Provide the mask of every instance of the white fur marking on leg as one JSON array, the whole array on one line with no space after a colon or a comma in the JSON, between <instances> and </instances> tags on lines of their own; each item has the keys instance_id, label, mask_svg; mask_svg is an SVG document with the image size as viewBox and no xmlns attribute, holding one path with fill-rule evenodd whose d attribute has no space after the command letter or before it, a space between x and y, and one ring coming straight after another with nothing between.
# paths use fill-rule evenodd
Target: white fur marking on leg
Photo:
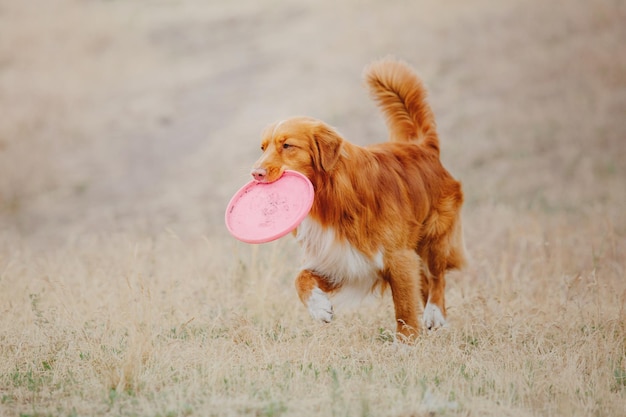
<instances>
[{"instance_id":1,"label":"white fur marking on leg","mask_svg":"<svg viewBox=\"0 0 626 417\"><path fill-rule=\"evenodd\" d=\"M333 316L333 310L332 305L329 299L326 295L322 290L318 288L314 288L307 302L307 307L311 316L315 319L322 321L327 323L332 321Z\"/></svg>"},{"instance_id":2,"label":"white fur marking on leg","mask_svg":"<svg viewBox=\"0 0 626 417\"><path fill-rule=\"evenodd\" d=\"M332 293L333 301L336 306L357 304L367 297L380 279L380 271L384 268L383 253L382 248L370 258L358 250L347 241L338 239L335 230L331 227L323 227L316 221L307 216L298 227L296 237L304 250L304 262L303 269L314 271L325 278L328 282L335 285L337 289Z\"/></svg>"},{"instance_id":3,"label":"white fur marking on leg","mask_svg":"<svg viewBox=\"0 0 626 417\"><path fill-rule=\"evenodd\" d=\"M432 305L429 300L424 309L423 316L423 324L425 328L430 330L438 328L443 327L447 324L445 319L440 309L437 305L433 304Z\"/></svg>"}]
</instances>

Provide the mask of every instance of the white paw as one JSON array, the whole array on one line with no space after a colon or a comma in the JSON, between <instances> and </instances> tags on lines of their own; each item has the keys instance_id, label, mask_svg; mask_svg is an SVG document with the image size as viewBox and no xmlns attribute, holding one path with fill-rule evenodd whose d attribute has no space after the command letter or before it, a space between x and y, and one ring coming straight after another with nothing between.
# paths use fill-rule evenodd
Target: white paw
<instances>
[{"instance_id":1,"label":"white paw","mask_svg":"<svg viewBox=\"0 0 626 417\"><path fill-rule=\"evenodd\" d=\"M437 305L428 302L424 308L423 317L423 322L424 328L430 330L438 328L443 327L447 324L445 319L441 311Z\"/></svg>"},{"instance_id":2,"label":"white paw","mask_svg":"<svg viewBox=\"0 0 626 417\"><path fill-rule=\"evenodd\" d=\"M314 319L322 321L327 323L332 321L333 315L333 310L332 305L330 301L323 291L318 288L314 288L308 300L307 305L310 314Z\"/></svg>"}]
</instances>

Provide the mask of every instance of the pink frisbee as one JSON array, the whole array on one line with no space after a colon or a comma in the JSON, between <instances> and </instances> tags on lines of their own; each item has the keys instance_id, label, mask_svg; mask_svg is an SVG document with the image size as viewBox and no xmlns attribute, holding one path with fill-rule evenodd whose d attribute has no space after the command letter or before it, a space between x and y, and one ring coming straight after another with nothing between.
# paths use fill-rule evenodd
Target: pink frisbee
<instances>
[{"instance_id":1,"label":"pink frisbee","mask_svg":"<svg viewBox=\"0 0 626 417\"><path fill-rule=\"evenodd\" d=\"M259 182L252 180L241 188L232 198L227 207L225 215L225 223L230 233L236 238L244 242L253 244L270 242L283 236L294 230L302 221L310 211L314 198L314 187L307 177L295 171L288 170L277 180L270 183Z\"/></svg>"}]
</instances>

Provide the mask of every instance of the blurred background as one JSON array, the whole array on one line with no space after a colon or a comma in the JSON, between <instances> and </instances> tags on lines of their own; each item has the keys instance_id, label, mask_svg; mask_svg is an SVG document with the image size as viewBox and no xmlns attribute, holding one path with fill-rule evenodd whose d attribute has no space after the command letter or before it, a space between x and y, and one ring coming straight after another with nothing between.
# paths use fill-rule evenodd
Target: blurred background
<instances>
[{"instance_id":1,"label":"blurred background","mask_svg":"<svg viewBox=\"0 0 626 417\"><path fill-rule=\"evenodd\" d=\"M249 179L249 168L258 155L260 130L272 121L294 115L307 115L326 120L352 142L363 145L387 139L383 120L362 85L361 70L372 60L392 54L409 62L424 79L439 126L444 164L464 183L468 234L478 237L494 225L500 207L525 217L540 216L542 223L558 222L574 228L580 219L600 216L623 237L626 233L626 3L620 0L432 1L313 1L243 0L235 2L196 0L42 0L25 2L0 0L0 230L5 242L47 248L86 234L125 233L147 235L171 230L178 234L226 238L222 214L230 196Z\"/></svg>"}]
</instances>

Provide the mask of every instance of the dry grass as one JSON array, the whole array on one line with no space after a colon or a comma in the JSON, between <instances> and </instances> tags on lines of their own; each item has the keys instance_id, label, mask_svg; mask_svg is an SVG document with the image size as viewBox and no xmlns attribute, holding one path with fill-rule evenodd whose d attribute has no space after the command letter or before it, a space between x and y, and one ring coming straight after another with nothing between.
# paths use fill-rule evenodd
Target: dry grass
<instances>
[{"instance_id":1,"label":"dry grass","mask_svg":"<svg viewBox=\"0 0 626 417\"><path fill-rule=\"evenodd\" d=\"M619 416L626 410L626 63L626 10L620 1L446 2L446 6L420 2L304 2L287 6L271 1L249 1L230 6L202 1L160 2L42 1L39 8L0 0L0 339L0 415L229 416ZM467 270L449 276L448 295L450 327L421 337L414 347L394 342L390 294L352 311L340 311L332 325L314 324L297 299L292 281L297 269L298 249L290 238L262 246L241 245L226 235L221 219L227 199L247 178L247 168L256 157L258 133L265 123L293 114L309 114L330 121L355 143L370 143L385 135L382 121L360 87L359 71L371 59L391 52L414 63L426 79L440 127L445 163L463 181L467 197L465 212L467 244L473 259Z\"/></svg>"},{"instance_id":2,"label":"dry grass","mask_svg":"<svg viewBox=\"0 0 626 417\"><path fill-rule=\"evenodd\" d=\"M496 238L487 247L501 247L489 256L479 255L467 273L452 277L449 293L451 328L424 336L416 346L406 347L393 342L391 301L387 298L354 312L344 312L331 326L313 324L294 296L290 281L295 271L286 266L294 249L289 241L253 249L238 244L225 248L208 240L186 241L169 234L134 242L124 238L88 239L42 256L4 246L3 274L2 313L2 406L5 411L41 415L456 415L616 415L625 405L626 375L626 319L623 268L613 235L603 231L580 230L598 242L598 253L580 253L579 243L553 231L547 236L539 225L531 225ZM563 273L562 259L578 259L577 273ZM489 214L512 221L513 213L495 211Z\"/></svg>"}]
</instances>

